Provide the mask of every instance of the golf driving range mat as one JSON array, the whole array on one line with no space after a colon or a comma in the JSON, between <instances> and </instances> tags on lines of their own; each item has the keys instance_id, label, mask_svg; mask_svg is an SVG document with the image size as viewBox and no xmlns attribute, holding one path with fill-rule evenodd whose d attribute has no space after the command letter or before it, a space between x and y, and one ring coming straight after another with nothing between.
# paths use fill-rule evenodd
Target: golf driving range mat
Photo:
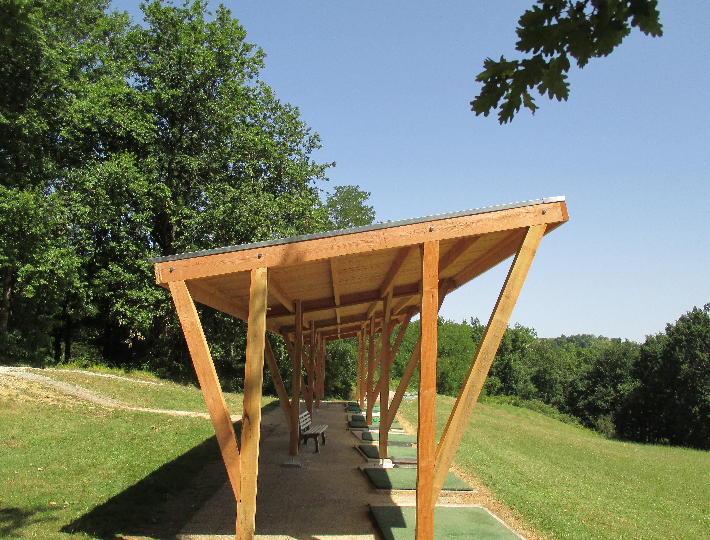
<instances>
[{"instance_id":1,"label":"golf driving range mat","mask_svg":"<svg viewBox=\"0 0 710 540\"><path fill-rule=\"evenodd\" d=\"M394 447L388 449L389 458L397 457L416 458L417 456L417 449L413 447ZM379 459L379 446L360 444L358 447L365 457L369 459Z\"/></svg>"},{"instance_id":2,"label":"golf driving range mat","mask_svg":"<svg viewBox=\"0 0 710 540\"><path fill-rule=\"evenodd\" d=\"M416 468L365 468L364 472L377 489L390 490L412 490L416 489L416 484L417 472ZM455 491L473 491L473 488L452 473L448 473L442 490Z\"/></svg>"},{"instance_id":3,"label":"golf driving range mat","mask_svg":"<svg viewBox=\"0 0 710 540\"><path fill-rule=\"evenodd\" d=\"M388 442L398 442L414 444L417 442L417 437L414 435L403 433L389 433L388 438ZM379 432L362 432L362 440L366 442L379 441Z\"/></svg>"},{"instance_id":4,"label":"golf driving range mat","mask_svg":"<svg viewBox=\"0 0 710 540\"><path fill-rule=\"evenodd\" d=\"M521 540L519 536L500 520L486 509L479 506L461 506L457 507L436 507L434 519L434 540L450 539L485 540ZM414 540L415 532L416 510L414 506L392 506L371 506L370 510L387 540Z\"/></svg>"}]
</instances>

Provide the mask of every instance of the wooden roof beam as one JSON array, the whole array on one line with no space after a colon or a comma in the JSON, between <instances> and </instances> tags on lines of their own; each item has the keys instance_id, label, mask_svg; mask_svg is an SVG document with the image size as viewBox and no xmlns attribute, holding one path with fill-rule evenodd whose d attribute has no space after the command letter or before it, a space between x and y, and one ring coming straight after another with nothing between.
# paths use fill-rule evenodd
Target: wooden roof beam
<instances>
[{"instance_id":1,"label":"wooden roof beam","mask_svg":"<svg viewBox=\"0 0 710 540\"><path fill-rule=\"evenodd\" d=\"M157 284L228 274L265 266L272 268L285 265L320 260L345 255L352 255L376 250L410 246L428 241L486 234L536 225L555 224L569 220L565 201L554 201L462 216L453 216L401 225L387 229L387 235L377 228L344 235L325 236L297 242L277 244L156 262L154 268Z\"/></svg>"},{"instance_id":2,"label":"wooden roof beam","mask_svg":"<svg viewBox=\"0 0 710 540\"><path fill-rule=\"evenodd\" d=\"M439 268L438 272L439 276L450 266L456 262L464 253L480 239L480 236L473 236L467 237L461 239L439 259Z\"/></svg>"},{"instance_id":3,"label":"wooden roof beam","mask_svg":"<svg viewBox=\"0 0 710 540\"><path fill-rule=\"evenodd\" d=\"M291 313L295 314L294 302L273 279L270 279L268 285L270 293Z\"/></svg>"}]
</instances>

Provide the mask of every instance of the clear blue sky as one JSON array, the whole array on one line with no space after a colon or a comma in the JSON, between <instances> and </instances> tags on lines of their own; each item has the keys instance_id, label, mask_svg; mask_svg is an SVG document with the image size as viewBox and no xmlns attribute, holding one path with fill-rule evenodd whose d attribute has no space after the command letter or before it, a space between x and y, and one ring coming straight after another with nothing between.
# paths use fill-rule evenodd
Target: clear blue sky
<instances>
[{"instance_id":1,"label":"clear blue sky","mask_svg":"<svg viewBox=\"0 0 710 540\"><path fill-rule=\"evenodd\" d=\"M476 117L468 105L480 89L475 80L486 57L520 58L515 49L517 20L534 0L422 2L414 1L225 1L247 32L247 41L258 44L268 54L262 76L281 100L299 107L303 119L322 137L323 147L315 156L319 162L337 161L322 189L350 183L370 192L378 221L395 220L560 195L566 195L570 221L543 240L511 320L536 329L541 338L586 333L641 341L692 308L710 302L710 208L710 2L703 0L659 1L665 36L652 39L635 30L609 58L592 60L584 70L572 69L570 101L559 103L540 96L535 117L523 110L511 124L500 126L494 116ZM487 321L506 272L507 262L446 298L440 315L457 321L474 317ZM138 0L113 1L116 8L130 11L136 23L142 19Z\"/></svg>"}]
</instances>

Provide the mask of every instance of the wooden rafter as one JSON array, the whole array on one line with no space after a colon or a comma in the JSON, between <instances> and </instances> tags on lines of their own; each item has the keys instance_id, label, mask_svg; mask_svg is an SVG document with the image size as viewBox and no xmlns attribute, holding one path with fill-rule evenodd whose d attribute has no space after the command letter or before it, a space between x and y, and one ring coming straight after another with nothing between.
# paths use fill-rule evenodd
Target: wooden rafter
<instances>
[{"instance_id":1,"label":"wooden rafter","mask_svg":"<svg viewBox=\"0 0 710 540\"><path fill-rule=\"evenodd\" d=\"M291 313L295 313L295 309L293 300L286 294L277 282L270 278L269 283L269 292L285 307L287 311Z\"/></svg>"},{"instance_id":2,"label":"wooden rafter","mask_svg":"<svg viewBox=\"0 0 710 540\"><path fill-rule=\"evenodd\" d=\"M439 262L438 275L442 274L447 268L453 264L472 246L480 239L480 236L474 236L470 237L466 237L461 239L440 258Z\"/></svg>"}]
</instances>

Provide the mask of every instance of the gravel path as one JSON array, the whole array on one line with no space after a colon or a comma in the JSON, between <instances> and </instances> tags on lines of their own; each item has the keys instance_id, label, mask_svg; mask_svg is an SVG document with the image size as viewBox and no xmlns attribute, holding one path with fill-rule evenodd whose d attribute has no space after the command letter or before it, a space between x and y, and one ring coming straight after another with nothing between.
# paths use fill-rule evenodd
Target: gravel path
<instances>
[{"instance_id":1,"label":"gravel path","mask_svg":"<svg viewBox=\"0 0 710 540\"><path fill-rule=\"evenodd\" d=\"M53 379L35 372L29 368L6 366L0 366L0 376L6 376L15 377L51 387L61 392L95 404L103 407L170 415L175 416L196 417L209 419L209 413L156 409L132 406L124 402L81 387ZM108 374L98 374L82 371L84 373L100 376L108 376L139 383L160 384ZM231 415L232 422L240 420L242 415Z\"/></svg>"}]
</instances>

